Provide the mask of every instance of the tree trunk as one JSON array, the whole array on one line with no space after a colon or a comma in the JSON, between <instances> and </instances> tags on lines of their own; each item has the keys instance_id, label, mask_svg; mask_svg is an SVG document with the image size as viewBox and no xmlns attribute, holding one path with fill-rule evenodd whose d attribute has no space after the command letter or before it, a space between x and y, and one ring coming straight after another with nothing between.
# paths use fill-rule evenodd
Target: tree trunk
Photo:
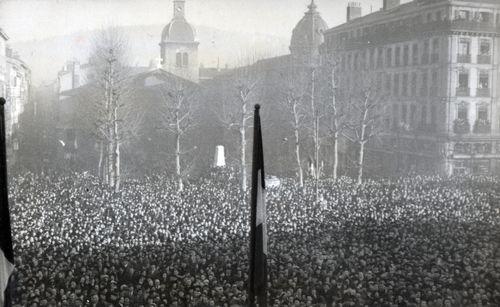
<instances>
[{"instance_id":1,"label":"tree trunk","mask_svg":"<svg viewBox=\"0 0 500 307\"><path fill-rule=\"evenodd\" d=\"M338 143L339 133L337 129L334 134L334 144L333 149L334 153L333 170L333 180L336 181L338 177L338 168L339 162L338 147Z\"/></svg>"},{"instance_id":2,"label":"tree trunk","mask_svg":"<svg viewBox=\"0 0 500 307\"><path fill-rule=\"evenodd\" d=\"M295 143L295 147L296 161L298 169L298 173L299 185L300 188L303 188L304 184L303 179L303 171L301 163L300 152L300 148L299 127L299 121L297 109L297 105L295 103L293 107L294 119L294 127Z\"/></svg>"},{"instance_id":3,"label":"tree trunk","mask_svg":"<svg viewBox=\"0 0 500 307\"><path fill-rule=\"evenodd\" d=\"M363 176L363 169L364 157L365 141L361 141L360 144L359 154L358 161L358 173L357 184L360 185L362 184Z\"/></svg>"},{"instance_id":4,"label":"tree trunk","mask_svg":"<svg viewBox=\"0 0 500 307\"><path fill-rule=\"evenodd\" d=\"M183 184L181 172L181 162L180 142L180 137L179 130L178 133L176 135L176 154L175 152L176 160L176 174L178 185L178 192L184 191L183 190Z\"/></svg>"},{"instance_id":5,"label":"tree trunk","mask_svg":"<svg viewBox=\"0 0 500 307\"><path fill-rule=\"evenodd\" d=\"M113 185L115 192L118 192L120 188L120 150L119 137L118 130L119 132L118 123L118 116L117 112L118 107L116 101L114 101L113 108L113 166L112 164L114 180L113 181Z\"/></svg>"},{"instance_id":6,"label":"tree trunk","mask_svg":"<svg viewBox=\"0 0 500 307\"><path fill-rule=\"evenodd\" d=\"M243 123L240 129L240 139L241 145L240 158L241 184L241 189L243 193L245 193L247 189L247 184L246 179L247 175L246 168L246 141L245 128L244 124L245 122L243 119Z\"/></svg>"},{"instance_id":7,"label":"tree trunk","mask_svg":"<svg viewBox=\"0 0 500 307\"><path fill-rule=\"evenodd\" d=\"M103 143L101 140L99 143L99 156L98 167L97 174L98 172L98 176L102 181L104 178L104 177L102 173L103 168L104 152L104 148Z\"/></svg>"}]
</instances>

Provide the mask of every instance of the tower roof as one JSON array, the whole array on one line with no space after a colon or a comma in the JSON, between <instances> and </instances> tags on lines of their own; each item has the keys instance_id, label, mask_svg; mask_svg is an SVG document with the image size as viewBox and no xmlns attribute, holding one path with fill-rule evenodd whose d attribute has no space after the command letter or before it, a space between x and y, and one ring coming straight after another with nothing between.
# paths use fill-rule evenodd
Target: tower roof
<instances>
[{"instance_id":1,"label":"tower roof","mask_svg":"<svg viewBox=\"0 0 500 307\"><path fill-rule=\"evenodd\" d=\"M161 40L162 43L167 42L195 42L195 38L196 34L194 27L189 24L185 19L179 18L174 18L163 30Z\"/></svg>"},{"instance_id":2,"label":"tower roof","mask_svg":"<svg viewBox=\"0 0 500 307\"><path fill-rule=\"evenodd\" d=\"M325 21L324 21L317 10L317 6L313 0L312 0L308 7L308 11L305 13L303 18L297 24L293 31L290 47L290 51L294 53L317 49L323 42L323 32L329 29Z\"/></svg>"}]
</instances>

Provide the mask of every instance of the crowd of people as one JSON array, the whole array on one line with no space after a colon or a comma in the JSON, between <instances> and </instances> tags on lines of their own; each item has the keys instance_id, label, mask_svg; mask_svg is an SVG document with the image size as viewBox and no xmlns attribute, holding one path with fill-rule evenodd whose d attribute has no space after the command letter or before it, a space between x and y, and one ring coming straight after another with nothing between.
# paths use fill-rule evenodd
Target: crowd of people
<instances>
[{"instance_id":1,"label":"crowd of people","mask_svg":"<svg viewBox=\"0 0 500 307\"><path fill-rule=\"evenodd\" d=\"M85 174L49 175L27 174L11 179L10 196L16 267L13 279L14 306L159 306L243 306L247 300L249 209L234 177L219 170L210 176L190 183L178 194L175 183L158 176L124 182L121 192L115 193L96 178ZM284 179L280 186L268 190L269 272L268 295L269 306L500 306L500 180L486 177L449 178L416 176L395 181L368 181L360 186L348 178L321 181L319 201L310 184L303 189Z\"/></svg>"}]
</instances>

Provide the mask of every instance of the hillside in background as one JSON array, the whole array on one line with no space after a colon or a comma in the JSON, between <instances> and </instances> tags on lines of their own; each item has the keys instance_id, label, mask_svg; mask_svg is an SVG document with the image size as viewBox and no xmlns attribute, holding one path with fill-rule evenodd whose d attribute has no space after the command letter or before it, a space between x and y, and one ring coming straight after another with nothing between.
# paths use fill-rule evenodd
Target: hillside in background
<instances>
[{"instance_id":1,"label":"hillside in background","mask_svg":"<svg viewBox=\"0 0 500 307\"><path fill-rule=\"evenodd\" d=\"M202 26L196 26L198 40L200 44L199 50L200 58L200 63L207 67L215 67L219 64L222 68L226 65L231 67L244 65L255 60L288 53L289 38L277 37L262 34L253 34L229 32ZM87 31L65 36L58 36L46 39L11 43L13 48L29 66L32 70L32 80L34 85L55 80L58 72L69 59L76 59L83 63L87 62L93 39L98 31ZM147 66L152 59L159 58L159 44L161 32L164 25L154 25L150 26L139 26L119 27L128 36L130 50L129 55L131 66Z\"/></svg>"}]
</instances>

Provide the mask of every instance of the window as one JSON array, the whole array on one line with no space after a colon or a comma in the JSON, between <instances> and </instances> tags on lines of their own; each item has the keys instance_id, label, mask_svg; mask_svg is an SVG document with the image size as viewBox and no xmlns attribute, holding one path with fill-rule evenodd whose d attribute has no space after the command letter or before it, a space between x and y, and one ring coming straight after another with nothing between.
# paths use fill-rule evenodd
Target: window
<instances>
[{"instance_id":1,"label":"window","mask_svg":"<svg viewBox=\"0 0 500 307\"><path fill-rule=\"evenodd\" d=\"M403 55L403 64L404 66L408 66L409 64L409 46L407 45L404 46Z\"/></svg>"},{"instance_id":2,"label":"window","mask_svg":"<svg viewBox=\"0 0 500 307\"><path fill-rule=\"evenodd\" d=\"M374 69L375 65L375 49L373 48L371 49L370 50L370 58L369 60L370 64L369 64L371 69Z\"/></svg>"},{"instance_id":3,"label":"window","mask_svg":"<svg viewBox=\"0 0 500 307\"><path fill-rule=\"evenodd\" d=\"M189 58L188 53L183 53L183 66L186 67L189 65Z\"/></svg>"},{"instance_id":4,"label":"window","mask_svg":"<svg viewBox=\"0 0 500 307\"><path fill-rule=\"evenodd\" d=\"M391 91L391 84L392 78L391 74L387 74L386 77L385 89L387 93L390 93Z\"/></svg>"},{"instance_id":5,"label":"window","mask_svg":"<svg viewBox=\"0 0 500 307\"><path fill-rule=\"evenodd\" d=\"M390 48L386 49L386 67L391 67L392 65L392 48L388 47Z\"/></svg>"},{"instance_id":6,"label":"window","mask_svg":"<svg viewBox=\"0 0 500 307\"><path fill-rule=\"evenodd\" d=\"M412 64L414 65L418 65L419 54L418 53L418 44L414 43L412 47Z\"/></svg>"},{"instance_id":7,"label":"window","mask_svg":"<svg viewBox=\"0 0 500 307\"><path fill-rule=\"evenodd\" d=\"M354 58L354 70L358 70L359 58L359 54L357 53L355 53Z\"/></svg>"},{"instance_id":8,"label":"window","mask_svg":"<svg viewBox=\"0 0 500 307\"><path fill-rule=\"evenodd\" d=\"M399 66L401 65L400 61L401 57L401 49L398 45L395 49L395 66Z\"/></svg>"},{"instance_id":9,"label":"window","mask_svg":"<svg viewBox=\"0 0 500 307\"><path fill-rule=\"evenodd\" d=\"M437 113L436 106L432 105L434 106L431 106L431 127L432 125L433 129L435 129L437 122L436 120L437 116L436 117Z\"/></svg>"},{"instance_id":10,"label":"window","mask_svg":"<svg viewBox=\"0 0 500 307\"><path fill-rule=\"evenodd\" d=\"M456 19L461 20L469 20L470 16L470 11L466 10L460 10L456 11Z\"/></svg>"},{"instance_id":11,"label":"window","mask_svg":"<svg viewBox=\"0 0 500 307\"><path fill-rule=\"evenodd\" d=\"M399 126L399 105L395 104L393 106L393 125L395 128Z\"/></svg>"},{"instance_id":12,"label":"window","mask_svg":"<svg viewBox=\"0 0 500 307\"><path fill-rule=\"evenodd\" d=\"M478 106L477 115L477 120L480 121L487 121L489 120L488 111L488 106L485 104L481 104Z\"/></svg>"},{"instance_id":13,"label":"window","mask_svg":"<svg viewBox=\"0 0 500 307\"><path fill-rule=\"evenodd\" d=\"M436 21L441 21L442 19L441 15L441 11L437 11L439 12L436 12Z\"/></svg>"},{"instance_id":14,"label":"window","mask_svg":"<svg viewBox=\"0 0 500 307\"><path fill-rule=\"evenodd\" d=\"M347 60L347 66L349 70L351 70L353 65L352 64L352 56L353 55L349 54Z\"/></svg>"},{"instance_id":15,"label":"window","mask_svg":"<svg viewBox=\"0 0 500 307\"><path fill-rule=\"evenodd\" d=\"M432 42L432 62L435 63L439 61L439 47L440 43L438 38L434 38Z\"/></svg>"},{"instance_id":16,"label":"window","mask_svg":"<svg viewBox=\"0 0 500 307\"><path fill-rule=\"evenodd\" d=\"M416 72L412 72L411 90L411 94L412 96L416 96L417 84L417 74Z\"/></svg>"},{"instance_id":17,"label":"window","mask_svg":"<svg viewBox=\"0 0 500 307\"><path fill-rule=\"evenodd\" d=\"M383 64L383 49L379 47L377 50L377 68L382 68Z\"/></svg>"},{"instance_id":18,"label":"window","mask_svg":"<svg viewBox=\"0 0 500 307\"><path fill-rule=\"evenodd\" d=\"M182 55L179 51L177 54L176 52L176 66L178 67L182 67Z\"/></svg>"},{"instance_id":19,"label":"window","mask_svg":"<svg viewBox=\"0 0 500 307\"><path fill-rule=\"evenodd\" d=\"M407 121L407 105L405 104L402 105L401 121L402 123L406 123Z\"/></svg>"},{"instance_id":20,"label":"window","mask_svg":"<svg viewBox=\"0 0 500 307\"><path fill-rule=\"evenodd\" d=\"M469 55L470 53L470 41L469 39L462 38L459 42L459 49L458 51L460 55Z\"/></svg>"},{"instance_id":21,"label":"window","mask_svg":"<svg viewBox=\"0 0 500 307\"><path fill-rule=\"evenodd\" d=\"M421 90L421 95L423 96L427 96L428 82L428 73L427 71L423 71L421 75L422 79Z\"/></svg>"},{"instance_id":22,"label":"window","mask_svg":"<svg viewBox=\"0 0 500 307\"><path fill-rule=\"evenodd\" d=\"M432 13L427 13L427 22L432 22Z\"/></svg>"},{"instance_id":23,"label":"window","mask_svg":"<svg viewBox=\"0 0 500 307\"><path fill-rule=\"evenodd\" d=\"M459 88L468 88L469 86L469 76L468 72L460 72L459 75L458 84Z\"/></svg>"},{"instance_id":24,"label":"window","mask_svg":"<svg viewBox=\"0 0 500 307\"><path fill-rule=\"evenodd\" d=\"M422 64L427 64L429 60L429 41L428 39L424 41L424 43L422 55Z\"/></svg>"},{"instance_id":25,"label":"window","mask_svg":"<svg viewBox=\"0 0 500 307\"><path fill-rule=\"evenodd\" d=\"M479 77L479 81L478 88L481 89L489 89L489 76L488 72L480 72Z\"/></svg>"},{"instance_id":26,"label":"window","mask_svg":"<svg viewBox=\"0 0 500 307\"><path fill-rule=\"evenodd\" d=\"M490 40L481 39L483 40L480 41L480 55L487 56L491 55L491 45Z\"/></svg>"},{"instance_id":27,"label":"window","mask_svg":"<svg viewBox=\"0 0 500 307\"><path fill-rule=\"evenodd\" d=\"M393 90L394 90L393 92L395 96L398 96L399 94L399 78L400 80L399 75L397 72L395 75L394 73L394 86Z\"/></svg>"},{"instance_id":28,"label":"window","mask_svg":"<svg viewBox=\"0 0 500 307\"><path fill-rule=\"evenodd\" d=\"M402 78L402 94L403 96L407 96L408 92L407 90L408 88L408 75L407 73L403 73Z\"/></svg>"},{"instance_id":29,"label":"window","mask_svg":"<svg viewBox=\"0 0 500 307\"><path fill-rule=\"evenodd\" d=\"M416 106L412 104L410 108L410 123L411 127L415 127L417 112Z\"/></svg>"},{"instance_id":30,"label":"window","mask_svg":"<svg viewBox=\"0 0 500 307\"><path fill-rule=\"evenodd\" d=\"M489 23L490 23L492 19L491 17L491 13L487 12L480 12L478 18L480 22Z\"/></svg>"},{"instance_id":31,"label":"window","mask_svg":"<svg viewBox=\"0 0 500 307\"><path fill-rule=\"evenodd\" d=\"M462 102L458 105L457 110L457 119L465 121L468 120L468 105L466 102Z\"/></svg>"},{"instance_id":32,"label":"window","mask_svg":"<svg viewBox=\"0 0 500 307\"><path fill-rule=\"evenodd\" d=\"M425 126L425 125L427 122L427 108L424 104L424 106L422 106L421 115L421 126Z\"/></svg>"}]
</instances>

